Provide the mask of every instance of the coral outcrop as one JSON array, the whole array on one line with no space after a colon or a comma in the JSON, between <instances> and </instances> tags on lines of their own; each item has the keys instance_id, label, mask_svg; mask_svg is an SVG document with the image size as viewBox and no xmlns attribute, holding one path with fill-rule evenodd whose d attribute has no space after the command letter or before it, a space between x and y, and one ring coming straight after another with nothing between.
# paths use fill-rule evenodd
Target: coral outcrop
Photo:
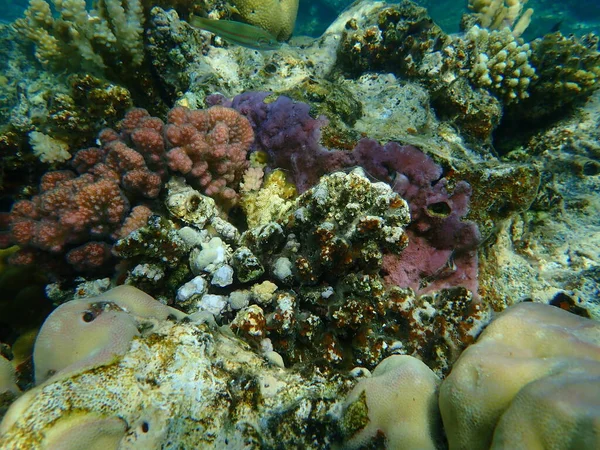
<instances>
[{"instance_id":1,"label":"coral outcrop","mask_svg":"<svg viewBox=\"0 0 600 450\"><path fill-rule=\"evenodd\" d=\"M181 173L190 181L201 188L206 195L218 197L223 201L228 201L233 204L237 199L236 189L239 185L243 173L247 166L246 154L254 139L254 134L248 120L231 108L213 107L207 110L191 110L181 107L175 107L169 114L165 135L170 149L166 155L168 165L172 172Z\"/></svg>"},{"instance_id":2,"label":"coral outcrop","mask_svg":"<svg viewBox=\"0 0 600 450\"><path fill-rule=\"evenodd\" d=\"M488 140L502 118L501 106L509 105L513 114L520 112L521 116L529 116L537 101L523 102L538 90L547 91L539 99L542 105L535 115L536 120L557 111L559 105L571 104L589 96L598 86L593 66L597 68L595 44L578 43L576 38L565 38L558 32L527 44L520 36L530 22L532 10L523 11L524 2L517 0L504 1L475 1L470 4L476 12L474 21L464 21L465 35L446 35L427 15L427 11L406 0L395 6L377 4L362 18L352 18L347 23L338 52L338 65L350 76L357 77L369 70L381 70L417 80L427 86L438 115L453 120L464 131L479 140ZM570 63L554 64L563 60L567 47L577 56ZM549 95L549 86L555 86L555 91Z\"/></svg>"},{"instance_id":3,"label":"coral outcrop","mask_svg":"<svg viewBox=\"0 0 600 450\"><path fill-rule=\"evenodd\" d=\"M308 377L273 365L249 349L248 345L229 333L218 331L215 327L190 318L178 322L164 314L167 308L134 288L126 287L109 291L100 297L67 303L48 318L46 329L77 316L78 330L93 329L101 341L92 344L60 372L23 396L13 405L0 426L0 447L7 449L33 449L92 441L125 448L156 448L173 443L189 448L274 448L280 445L317 449L331 445L340 434L335 419L339 403L350 386L350 381L339 378L326 379L316 373ZM132 331L128 336L130 342L120 355L94 351L117 337L113 334L122 323L128 323ZM66 336L50 332L44 333L36 347L36 365L52 358L53 349L45 345L57 340L64 341ZM230 394L220 395L225 388Z\"/></svg>"},{"instance_id":4,"label":"coral outcrop","mask_svg":"<svg viewBox=\"0 0 600 450\"><path fill-rule=\"evenodd\" d=\"M465 350L442 385L440 393L440 407L450 447L460 449L509 448L522 448L541 447L552 444L558 448L571 448L583 445L597 446L599 442L598 420L600 371L600 326L597 322L574 315L553 306L533 303L521 303L507 310L488 326L476 343Z\"/></svg>"},{"instance_id":5,"label":"coral outcrop","mask_svg":"<svg viewBox=\"0 0 600 450\"><path fill-rule=\"evenodd\" d=\"M447 371L449 362L457 357L460 349L474 338L487 317L485 308L464 288L445 290L430 296L416 297L412 288L387 290L382 274L386 273L386 256L403 255L411 239L404 230L409 221L407 204L385 182L371 183L359 168L347 174L339 172L323 177L321 182L298 197L280 219L251 229L242 235L242 242L259 260L281 289L246 309L240 311L232 323L234 330L256 343L268 337L276 351L282 354L286 365L310 362L345 367L360 365L372 368L384 357L395 352L419 355L440 373ZM445 311L445 302L453 302L454 310L423 318L426 311ZM430 333L437 334L445 325L447 333L439 340L426 338ZM460 277L453 280L450 285L471 284ZM416 263L407 260L404 270ZM413 273L417 278L425 276L417 270ZM410 258L420 259L414 252ZM460 323L468 317L468 325Z\"/></svg>"},{"instance_id":6,"label":"coral outcrop","mask_svg":"<svg viewBox=\"0 0 600 450\"><path fill-rule=\"evenodd\" d=\"M128 112L121 125L121 134L111 129L104 130L99 137L102 146L83 149L76 153L70 163L77 173L68 170L47 172L42 179L39 194L28 200L17 201L8 217L8 229L4 245L15 243L23 247L14 257L12 261L30 265L39 251L55 255L67 253L66 261L79 271L98 269L110 258L110 250L112 243L145 223L151 213L149 201L157 197L169 172L183 173L206 193L231 206L237 199L237 189L246 165L246 153L253 138L253 132L247 120L232 109L216 107L206 111L190 111L184 108L173 108L166 126L162 120L152 117L144 109L134 109Z\"/></svg>"},{"instance_id":7,"label":"coral outcrop","mask_svg":"<svg viewBox=\"0 0 600 450\"><path fill-rule=\"evenodd\" d=\"M598 324L552 306L524 302L502 313L462 355L449 376L443 382L421 360L408 356L394 355L382 360L372 371L360 366L346 372L322 371L314 364L300 369L282 367L281 357L266 345L261 350L236 337L225 327L218 328L210 316L199 314L187 315L161 304L132 286L120 286L95 297L69 301L50 314L35 343L34 360L38 385L15 400L0 425L0 446L7 449L31 449L74 444L91 439L113 448L156 448L176 444L184 447L273 449L285 445L310 449L379 447L445 449L444 433L452 448L527 448L552 444L565 449L580 445L594 449L598 443L597 420L600 335ZM260 307L254 305L245 309L245 316L260 328Z\"/></svg>"}]
</instances>

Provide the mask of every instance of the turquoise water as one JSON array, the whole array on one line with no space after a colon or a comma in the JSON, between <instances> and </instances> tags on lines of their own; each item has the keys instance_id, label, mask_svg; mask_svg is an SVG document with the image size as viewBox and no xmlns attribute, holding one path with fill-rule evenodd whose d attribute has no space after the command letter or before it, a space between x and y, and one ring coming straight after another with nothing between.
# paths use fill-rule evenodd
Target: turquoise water
<instances>
[{"instance_id":1,"label":"turquoise water","mask_svg":"<svg viewBox=\"0 0 600 450\"><path fill-rule=\"evenodd\" d=\"M593 0L584 1L530 0L526 6L535 9L536 19L529 29L525 37L530 38L540 36L558 27L564 34L574 33L579 35L590 32L598 33L600 29L600 2ZM353 2L341 0L316 0L308 2L301 3L296 30L298 34L305 34L316 36L323 32L331 21L345 8ZM449 33L458 32L461 15L464 13L467 1L441 0L417 0L416 3L427 8L434 21Z\"/></svg>"}]
</instances>

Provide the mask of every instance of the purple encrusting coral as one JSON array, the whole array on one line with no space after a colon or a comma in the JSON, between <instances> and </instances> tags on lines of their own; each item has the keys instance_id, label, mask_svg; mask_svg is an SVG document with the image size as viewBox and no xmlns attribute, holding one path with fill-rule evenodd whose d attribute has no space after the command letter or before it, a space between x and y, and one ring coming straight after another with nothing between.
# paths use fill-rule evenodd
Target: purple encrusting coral
<instances>
[{"instance_id":1,"label":"purple encrusting coral","mask_svg":"<svg viewBox=\"0 0 600 450\"><path fill-rule=\"evenodd\" d=\"M371 139L361 139L352 151L328 150L320 145L320 127L327 123L324 117L314 118L310 116L308 105L281 95L271 102L264 102L271 93L261 92L247 92L229 100L219 94L207 98L208 103L232 107L248 118L255 131L254 150L264 150L269 156L269 167L288 169L299 191L303 192L317 183L323 174L360 165L375 179L386 182L409 203L412 221L409 228L410 244L400 255L385 255L383 268L389 282L424 292L451 286L462 285L477 293L477 258L475 249L482 239L475 222L462 220L467 213L471 189L468 183L460 181L449 191L448 181L442 177L443 169L417 148L392 142L382 145Z\"/></svg>"},{"instance_id":2,"label":"purple encrusting coral","mask_svg":"<svg viewBox=\"0 0 600 450\"><path fill-rule=\"evenodd\" d=\"M402 253L384 255L383 271L387 273L387 281L398 286L408 286L420 292L429 292L440 288L461 285L477 293L477 259L476 248L482 239L475 222L462 219L468 212L468 204L472 192L469 184L464 181L457 182L452 191L448 192L448 181L442 177L442 168L417 148L410 146L402 146L395 142L389 142L383 146L371 139L361 139L352 152L354 163L363 167L373 176L389 183L409 204L411 215L411 222L408 229L409 246Z\"/></svg>"},{"instance_id":3,"label":"purple encrusting coral","mask_svg":"<svg viewBox=\"0 0 600 450\"><path fill-rule=\"evenodd\" d=\"M264 101L272 93L262 92L248 92L239 95L230 100L219 94L212 95L207 98L208 105L219 105L234 108L248 119L254 129L255 139L252 149L264 151L269 155L269 165L273 168L280 168L289 172L299 192L302 193L317 183L322 175L331 171L332 167L332 161L327 161L326 155L333 158L344 155L329 151L320 145L321 127L327 124L327 120L323 115L316 119L309 115L310 106L301 102L295 102L286 96L280 96L270 103ZM350 162L340 161L339 168L351 166Z\"/></svg>"}]
</instances>

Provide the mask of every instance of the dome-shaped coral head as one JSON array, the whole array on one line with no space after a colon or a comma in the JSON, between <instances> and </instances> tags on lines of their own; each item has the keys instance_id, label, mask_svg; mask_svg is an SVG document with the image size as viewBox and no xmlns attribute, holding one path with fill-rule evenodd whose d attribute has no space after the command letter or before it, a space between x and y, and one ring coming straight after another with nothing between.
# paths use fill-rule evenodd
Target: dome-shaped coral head
<instances>
[{"instance_id":1,"label":"dome-shaped coral head","mask_svg":"<svg viewBox=\"0 0 600 450\"><path fill-rule=\"evenodd\" d=\"M235 7L231 9L235 16L239 16L243 21L261 28L267 31L280 41L288 40L291 36L294 29L298 11L299 0L229 0Z\"/></svg>"},{"instance_id":2,"label":"dome-shaped coral head","mask_svg":"<svg viewBox=\"0 0 600 450\"><path fill-rule=\"evenodd\" d=\"M56 374L66 375L111 363L127 351L133 338L138 335L138 320L155 318L161 320L171 317L179 319L186 315L181 312L162 304L140 290L131 286L119 286L96 297L73 300L59 306L45 321L36 340L33 355L36 383L40 384Z\"/></svg>"}]
</instances>

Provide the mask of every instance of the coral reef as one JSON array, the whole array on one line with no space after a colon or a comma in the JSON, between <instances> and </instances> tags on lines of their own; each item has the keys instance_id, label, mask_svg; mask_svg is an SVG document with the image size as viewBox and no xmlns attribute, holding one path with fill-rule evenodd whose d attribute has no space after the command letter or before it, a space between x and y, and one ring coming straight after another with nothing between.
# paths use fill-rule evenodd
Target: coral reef
<instances>
[{"instance_id":1,"label":"coral reef","mask_svg":"<svg viewBox=\"0 0 600 450\"><path fill-rule=\"evenodd\" d=\"M313 363L346 367L354 363L373 367L391 352L418 354L439 373L444 373L466 344L470 343L487 318L486 308L466 288L433 291L458 285L476 288L476 264L465 270L462 259L455 257L457 267L446 267L452 249L436 250L422 240L417 251L411 251L397 272L408 271L414 278L414 289L431 294L417 298L412 289L387 290L383 275L391 273L392 269L388 259L409 250L404 248L409 240L403 229L409 224L408 206L387 184L370 182L360 170L348 174L340 172L324 177L321 182L295 199L282 200L283 209L239 236L235 227L221 218L212 200L178 180L169 181L166 204L174 220L187 225L178 229L155 215L148 224L115 244L113 251L127 262L127 281L143 288L167 302L192 313L198 311L212 314L218 322L227 324L256 345L267 339L276 351L282 351L284 364ZM435 267L436 278L418 267L428 256L425 247L445 255L434 262L444 268L444 275ZM415 170L423 170L423 155L414 151ZM270 174L281 193L281 170ZM257 191L258 198L273 191L269 185ZM413 286L412 280L400 280L401 287ZM444 304L454 304L454 311L446 310ZM434 174L439 168L430 162ZM387 276L389 284L398 281ZM460 249L457 241L449 244ZM459 226L472 226L459 221Z\"/></svg>"},{"instance_id":2,"label":"coral reef","mask_svg":"<svg viewBox=\"0 0 600 450\"><path fill-rule=\"evenodd\" d=\"M598 41L585 20L575 38L556 23L559 6L547 0L472 0L459 28L441 28L430 19L448 3L429 0L391 4L364 0L347 7L319 38L295 37L271 51L258 51L233 44L185 23L192 15L254 23L288 40L298 2L155 0L97 0L94 11L81 0L32 0L27 14L12 26L0 25L0 189L0 225L0 417L14 401L0 428L0 448L30 448L97 445L118 448L451 448L598 447L600 237L598 222L600 179ZM304 12L339 7L341 0L315 0ZM115 123L134 102L147 109L131 109L120 123Z\"/></svg>"},{"instance_id":3,"label":"coral reef","mask_svg":"<svg viewBox=\"0 0 600 450\"><path fill-rule=\"evenodd\" d=\"M597 394L598 360L598 324L548 305L523 303L508 310L491 323L475 344L465 351L448 378L440 383L439 411L437 405L439 379L423 362L408 356L391 356L376 366L371 374L365 367L356 367L346 376L323 372L314 366L300 370L282 367L280 357L266 346L255 350L204 315L185 315L160 303L133 287L121 286L96 297L71 301L58 308L46 321L35 346L34 355L40 384L14 401L0 425L0 445L4 448L26 449L77 442L88 437L92 426L97 439L127 448L201 444L207 448L278 448L281 444L315 448L382 446L386 448L444 448L443 434L447 434L451 448L501 448L506 445L561 443L559 448L569 448L570 441L597 446L597 432L592 426L575 427L571 424L594 420L599 401ZM488 375L474 385L472 375L474 371ZM75 324L74 334L61 332L61 327ZM256 305L246 309L248 317L261 309ZM75 338L78 351L70 344ZM503 370L509 363L512 371Z\"/></svg>"},{"instance_id":4,"label":"coral reef","mask_svg":"<svg viewBox=\"0 0 600 450\"><path fill-rule=\"evenodd\" d=\"M463 219L467 213L471 189L465 181L455 181L449 190L449 181L442 177L442 168L416 148L391 142L383 146L374 140L361 139L351 152L325 149L319 144L320 129L324 118L314 119L308 114L309 105L280 96L268 102L268 93L245 93L229 101L222 97L212 96L207 99L212 103L217 102L237 109L249 119L255 130L255 151L264 151L269 157L267 167L287 169L301 193L316 182L320 176L331 171L358 166L363 167L370 176L387 183L409 203L411 212L410 234L416 237L409 240L409 248L400 254L388 254L384 260L384 270L388 272L390 282L418 290L424 287L421 283L427 278L426 288L432 290L459 284L477 292L477 261L474 249L482 239L475 223ZM279 199L273 199L284 210L288 207Z\"/></svg>"}]
</instances>

